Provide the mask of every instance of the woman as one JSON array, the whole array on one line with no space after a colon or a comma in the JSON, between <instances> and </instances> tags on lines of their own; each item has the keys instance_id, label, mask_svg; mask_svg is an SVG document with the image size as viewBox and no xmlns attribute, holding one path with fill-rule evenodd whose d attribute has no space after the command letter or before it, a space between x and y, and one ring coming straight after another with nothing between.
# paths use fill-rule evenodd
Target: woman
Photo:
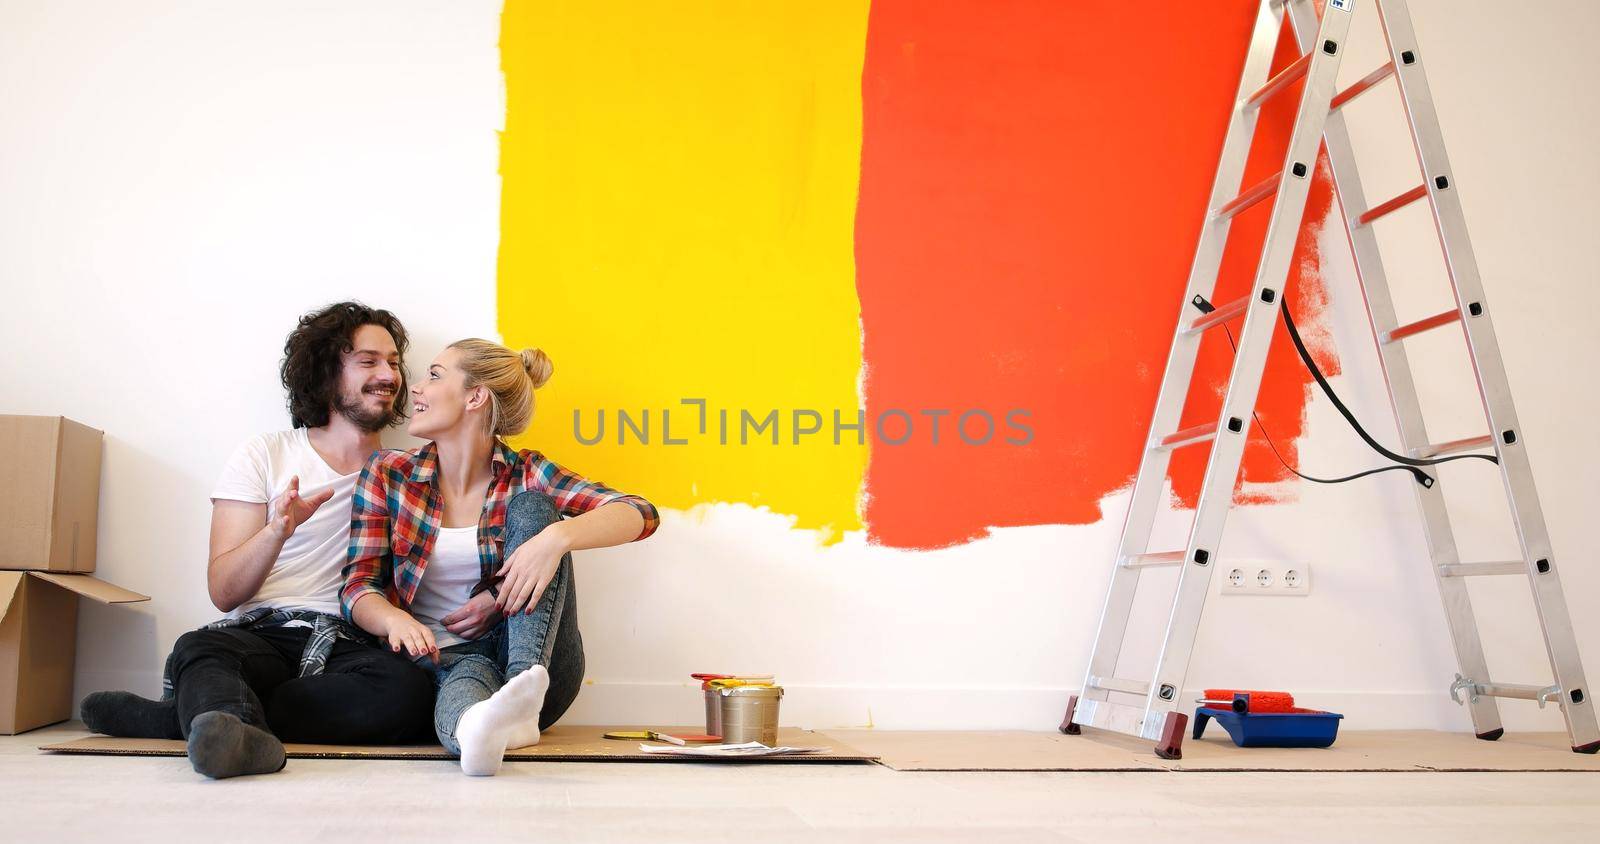
<instances>
[{"instance_id":1,"label":"woman","mask_svg":"<svg viewBox=\"0 0 1600 844\"><path fill-rule=\"evenodd\" d=\"M660 524L656 508L643 498L624 494L565 470L536 451L510 449L500 438L524 432L533 416L533 392L552 375L552 363L541 350L514 351L484 340L468 339L449 345L410 392L415 406L408 432L431 442L416 451L376 451L362 471L354 496L350 548L340 606L348 619L433 669L439 687L434 713L436 735L469 775L494 775L507 749L530 745L564 713L578 693L584 670L570 551L616 545L648 537Z\"/></svg>"}]
</instances>

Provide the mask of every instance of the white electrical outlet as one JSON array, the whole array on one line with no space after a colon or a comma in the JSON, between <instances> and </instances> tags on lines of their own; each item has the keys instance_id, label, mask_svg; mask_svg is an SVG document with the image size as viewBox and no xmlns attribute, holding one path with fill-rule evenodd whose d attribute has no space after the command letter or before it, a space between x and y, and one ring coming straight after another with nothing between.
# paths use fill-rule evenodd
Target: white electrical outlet
<instances>
[{"instance_id":1,"label":"white electrical outlet","mask_svg":"<svg viewBox=\"0 0 1600 844\"><path fill-rule=\"evenodd\" d=\"M1306 563L1271 562L1256 560L1242 560L1224 563L1221 567L1218 592L1225 595L1284 596L1303 596L1309 594L1311 586L1310 566Z\"/></svg>"}]
</instances>

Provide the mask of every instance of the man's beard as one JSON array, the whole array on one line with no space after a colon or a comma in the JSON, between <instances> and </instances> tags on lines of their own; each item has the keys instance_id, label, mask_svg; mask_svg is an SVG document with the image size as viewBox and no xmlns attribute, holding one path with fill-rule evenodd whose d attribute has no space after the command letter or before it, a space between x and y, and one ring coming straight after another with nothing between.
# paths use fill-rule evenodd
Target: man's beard
<instances>
[{"instance_id":1,"label":"man's beard","mask_svg":"<svg viewBox=\"0 0 1600 844\"><path fill-rule=\"evenodd\" d=\"M398 387L395 394L384 408L376 411L367 409L364 404L365 388L353 397L342 393L337 406L338 413L350 422L366 432L379 432L395 423L400 417L397 400L398 395Z\"/></svg>"}]
</instances>

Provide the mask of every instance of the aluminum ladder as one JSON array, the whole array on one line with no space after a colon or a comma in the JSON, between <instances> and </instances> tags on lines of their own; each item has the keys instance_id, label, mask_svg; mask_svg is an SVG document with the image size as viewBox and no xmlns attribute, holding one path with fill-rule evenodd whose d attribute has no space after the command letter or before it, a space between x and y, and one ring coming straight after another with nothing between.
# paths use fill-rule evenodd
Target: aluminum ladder
<instances>
[{"instance_id":1,"label":"aluminum ladder","mask_svg":"<svg viewBox=\"0 0 1600 844\"><path fill-rule=\"evenodd\" d=\"M1459 668L1451 695L1464 694L1477 737L1493 741L1503 733L1495 697L1558 701L1575 752L1595 753L1600 739L1564 597L1482 285L1405 0L1375 0L1391 60L1342 92L1334 89L1355 0L1328 0L1320 21L1313 0L1262 0L1257 17L1202 230L1081 693L1070 698L1060 730L1075 735L1084 727L1115 731L1154 741L1159 757L1178 759L1188 718L1179 699L1230 506L1272 334L1320 145L1325 144L1405 454L1415 459L1493 447L1518 533L1522 559L1506 562L1462 562L1456 545L1436 472L1413 485ZM1429 442L1402 339L1457 322L1463 328L1491 434L1450 442ZM1522 573L1530 581L1553 675L1554 685L1509 684L1491 681L1464 578ZM1454 307L1426 319L1398 326L1372 224L1385 215L1426 197L1431 208L1456 299ZM1370 206L1360 181L1340 106L1391 77L1397 82L1423 176L1422 185ZM1153 567L1179 567L1178 584L1154 671L1148 678L1118 678L1116 671L1141 571ZM1148 544L1171 454L1176 448L1211 443L1201 491L1185 549L1150 552ZM1241 315L1244 321L1227 390L1216 422L1177 431L1203 333ZM1199 314L1192 306L1209 307L1232 217L1269 197L1274 198L1262 252L1249 294ZM1299 106L1281 172L1239 192L1260 105L1302 81ZM1271 64L1286 13L1302 56L1269 78Z\"/></svg>"}]
</instances>

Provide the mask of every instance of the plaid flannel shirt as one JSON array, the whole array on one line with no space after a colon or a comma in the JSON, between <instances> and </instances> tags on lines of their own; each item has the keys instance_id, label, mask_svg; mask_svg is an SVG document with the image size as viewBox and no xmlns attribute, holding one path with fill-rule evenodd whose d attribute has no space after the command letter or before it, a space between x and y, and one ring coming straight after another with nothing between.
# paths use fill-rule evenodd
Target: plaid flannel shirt
<instances>
[{"instance_id":1,"label":"plaid flannel shirt","mask_svg":"<svg viewBox=\"0 0 1600 844\"><path fill-rule=\"evenodd\" d=\"M380 594L400 609L408 609L424 574L442 521L442 501L434 481L438 463L433 442L415 451L389 450L377 451L363 468L354 493L349 549L340 598L342 613L349 620L355 600L366 594ZM571 472L533 450L515 451L497 440L492 456L493 476L477 532L482 578L472 594L485 590L499 580L507 506L513 496L527 489L550 494L563 516L575 516L620 500L640 510L645 526L635 541L648 537L660 526L657 509L642 497L625 494Z\"/></svg>"},{"instance_id":2,"label":"plaid flannel shirt","mask_svg":"<svg viewBox=\"0 0 1600 844\"><path fill-rule=\"evenodd\" d=\"M201 629L241 628L247 630L269 627L280 627L301 621L313 629L300 656L298 677L322 675L335 642L341 639L375 647L376 641L371 635L340 618L323 613L306 610L281 610L265 605L235 617L227 617L205 625ZM169 655L164 665L163 680L163 700L172 700L176 694L171 672L175 653Z\"/></svg>"}]
</instances>

